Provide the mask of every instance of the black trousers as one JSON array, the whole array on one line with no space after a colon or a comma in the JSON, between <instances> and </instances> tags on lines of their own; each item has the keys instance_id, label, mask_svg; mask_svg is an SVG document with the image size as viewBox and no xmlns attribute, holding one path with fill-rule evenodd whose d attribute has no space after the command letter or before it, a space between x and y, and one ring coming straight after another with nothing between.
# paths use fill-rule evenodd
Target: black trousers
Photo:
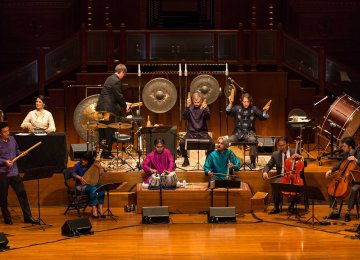
<instances>
[{"instance_id":1,"label":"black trousers","mask_svg":"<svg viewBox=\"0 0 360 260\"><path fill-rule=\"evenodd\" d=\"M16 194L22 210L23 214L25 220L30 218L32 216L27 196L23 182L19 175L16 176L13 176L4 178L0 183L0 204L2 213L4 220L10 220L11 218L10 211L9 213L8 206L8 200L7 202L8 195L8 190L10 185Z\"/></svg>"},{"instance_id":2,"label":"black trousers","mask_svg":"<svg viewBox=\"0 0 360 260\"><path fill-rule=\"evenodd\" d=\"M283 199L283 195L281 192L277 191L272 188L272 194L274 206L275 208L279 208L279 206ZM299 203L300 199L300 197L295 197L297 198L292 198L291 203L291 205L295 205L295 203ZM306 185L306 181L305 176L303 173L299 175L303 180L304 185ZM304 200L305 200L306 207L308 206L307 197L304 196ZM280 179L281 178L276 178L274 182L275 183L279 183Z\"/></svg>"},{"instance_id":3,"label":"black trousers","mask_svg":"<svg viewBox=\"0 0 360 260\"><path fill-rule=\"evenodd\" d=\"M112 148L113 142L113 135L114 135L116 130L112 128L102 128L98 130L99 132L99 137L100 141L105 140L106 142L107 149L104 149L107 151L104 151L103 155L106 156L111 155Z\"/></svg>"}]
</instances>

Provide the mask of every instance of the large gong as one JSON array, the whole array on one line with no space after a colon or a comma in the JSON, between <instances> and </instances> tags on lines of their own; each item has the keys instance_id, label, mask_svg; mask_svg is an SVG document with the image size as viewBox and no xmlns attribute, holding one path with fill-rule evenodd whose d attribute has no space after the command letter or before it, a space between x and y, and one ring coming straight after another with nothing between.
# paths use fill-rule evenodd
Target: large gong
<instances>
[{"instance_id":1,"label":"large gong","mask_svg":"<svg viewBox=\"0 0 360 260\"><path fill-rule=\"evenodd\" d=\"M95 109L100 95L96 94L97 95L92 95L87 97L80 102L77 106L74 112L73 118L73 122L76 130L78 134L83 140L87 141L87 134L89 129L89 134L93 134L92 139L93 137L93 141L98 141L99 137L98 135L98 131L94 131L96 130L96 124L95 117L96 113L97 113Z\"/></svg>"},{"instance_id":2,"label":"large gong","mask_svg":"<svg viewBox=\"0 0 360 260\"><path fill-rule=\"evenodd\" d=\"M151 111L155 113L164 113L168 111L175 105L177 97L176 87L172 82L164 78L156 78L149 81L145 86L142 93L142 99L146 107Z\"/></svg>"},{"instance_id":3,"label":"large gong","mask_svg":"<svg viewBox=\"0 0 360 260\"><path fill-rule=\"evenodd\" d=\"M197 91L201 93L203 98L206 99L207 104L211 104L211 103L215 102L219 95L220 91L220 86L217 80L213 77L209 75L199 75L193 79L190 85L190 89L191 93L193 93Z\"/></svg>"}]
</instances>

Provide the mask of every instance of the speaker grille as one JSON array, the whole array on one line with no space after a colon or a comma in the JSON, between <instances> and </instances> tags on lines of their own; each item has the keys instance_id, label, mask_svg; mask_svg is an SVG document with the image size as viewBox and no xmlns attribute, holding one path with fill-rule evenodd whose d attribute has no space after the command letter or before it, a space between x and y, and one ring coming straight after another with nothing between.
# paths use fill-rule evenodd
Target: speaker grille
<instances>
[{"instance_id":1,"label":"speaker grille","mask_svg":"<svg viewBox=\"0 0 360 260\"><path fill-rule=\"evenodd\" d=\"M210 207L208 213L208 222L211 223L223 223L236 222L236 211L235 207Z\"/></svg>"}]
</instances>

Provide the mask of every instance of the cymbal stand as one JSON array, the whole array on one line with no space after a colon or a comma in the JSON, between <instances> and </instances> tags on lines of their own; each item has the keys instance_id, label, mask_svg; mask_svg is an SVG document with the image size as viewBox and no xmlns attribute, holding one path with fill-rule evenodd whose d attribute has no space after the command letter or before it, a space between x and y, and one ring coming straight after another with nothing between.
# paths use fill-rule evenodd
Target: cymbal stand
<instances>
[{"instance_id":1,"label":"cymbal stand","mask_svg":"<svg viewBox=\"0 0 360 260\"><path fill-rule=\"evenodd\" d=\"M313 161L316 159L314 158L310 155L310 154L303 146L302 134L303 130L303 126L301 123L299 128L300 130L299 137L299 141L300 153L301 155L304 151L304 153L307 154L307 158L303 159L309 161L311 160Z\"/></svg>"},{"instance_id":2,"label":"cymbal stand","mask_svg":"<svg viewBox=\"0 0 360 260\"><path fill-rule=\"evenodd\" d=\"M245 172L246 168L247 166L251 172L253 169L249 164L248 162L247 164L245 160L246 156L246 148L247 144L245 142L241 145L243 145L243 163L240 168L241 169L242 167Z\"/></svg>"},{"instance_id":3,"label":"cymbal stand","mask_svg":"<svg viewBox=\"0 0 360 260\"><path fill-rule=\"evenodd\" d=\"M116 157L112 160L115 161L116 161L116 167L117 169L126 164L132 171L135 171L135 169L128 163L124 157L124 153L127 153L134 161L135 159L131 156L132 155L125 150L128 148L124 147L124 143L120 143L122 144L121 153L121 157L120 161L121 163L119 166L119 137L118 137L120 129L119 128L117 133L115 133L116 141Z\"/></svg>"}]
</instances>

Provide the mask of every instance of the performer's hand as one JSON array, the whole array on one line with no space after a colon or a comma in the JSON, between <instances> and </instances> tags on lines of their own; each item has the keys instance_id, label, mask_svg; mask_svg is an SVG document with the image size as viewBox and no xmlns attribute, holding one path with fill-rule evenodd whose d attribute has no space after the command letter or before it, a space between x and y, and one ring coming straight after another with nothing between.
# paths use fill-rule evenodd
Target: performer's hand
<instances>
[{"instance_id":1,"label":"performer's hand","mask_svg":"<svg viewBox=\"0 0 360 260\"><path fill-rule=\"evenodd\" d=\"M331 173L333 172L330 170L328 170L325 174L325 178L329 178Z\"/></svg>"},{"instance_id":2,"label":"performer's hand","mask_svg":"<svg viewBox=\"0 0 360 260\"><path fill-rule=\"evenodd\" d=\"M188 98L187 101L186 106L189 107L191 106L191 98Z\"/></svg>"},{"instance_id":3,"label":"performer's hand","mask_svg":"<svg viewBox=\"0 0 360 260\"><path fill-rule=\"evenodd\" d=\"M208 176L212 176L213 174L213 172L209 171L208 174Z\"/></svg>"},{"instance_id":4,"label":"performer's hand","mask_svg":"<svg viewBox=\"0 0 360 260\"><path fill-rule=\"evenodd\" d=\"M231 108L233 104L233 102L234 100L230 97L232 96L229 96L228 99L229 100L229 104L228 104Z\"/></svg>"},{"instance_id":5,"label":"performer's hand","mask_svg":"<svg viewBox=\"0 0 360 260\"><path fill-rule=\"evenodd\" d=\"M13 161L11 160L6 160L6 164L9 168L10 167L13 165Z\"/></svg>"},{"instance_id":6,"label":"performer's hand","mask_svg":"<svg viewBox=\"0 0 360 260\"><path fill-rule=\"evenodd\" d=\"M355 161L358 159L356 157L352 155L353 156L350 156L346 159L350 161Z\"/></svg>"},{"instance_id":7,"label":"performer's hand","mask_svg":"<svg viewBox=\"0 0 360 260\"><path fill-rule=\"evenodd\" d=\"M201 109L206 109L207 107L207 105L206 100L204 100L201 106Z\"/></svg>"},{"instance_id":8,"label":"performer's hand","mask_svg":"<svg viewBox=\"0 0 360 260\"><path fill-rule=\"evenodd\" d=\"M303 157L297 153L296 153L291 156L293 159L296 158L300 159Z\"/></svg>"},{"instance_id":9,"label":"performer's hand","mask_svg":"<svg viewBox=\"0 0 360 260\"><path fill-rule=\"evenodd\" d=\"M264 180L269 180L270 179L268 173L267 172L263 172L263 174L262 175Z\"/></svg>"},{"instance_id":10,"label":"performer's hand","mask_svg":"<svg viewBox=\"0 0 360 260\"><path fill-rule=\"evenodd\" d=\"M232 168L234 167L234 164L231 162L229 162L228 165L231 169Z\"/></svg>"},{"instance_id":11,"label":"performer's hand","mask_svg":"<svg viewBox=\"0 0 360 260\"><path fill-rule=\"evenodd\" d=\"M27 128L29 132L33 132L34 130L33 126L30 124L29 124Z\"/></svg>"},{"instance_id":12,"label":"performer's hand","mask_svg":"<svg viewBox=\"0 0 360 260\"><path fill-rule=\"evenodd\" d=\"M157 170L150 168L150 172L153 173L157 173Z\"/></svg>"},{"instance_id":13,"label":"performer's hand","mask_svg":"<svg viewBox=\"0 0 360 260\"><path fill-rule=\"evenodd\" d=\"M84 178L82 177L80 177L80 180L82 185L86 185L87 184Z\"/></svg>"}]
</instances>

